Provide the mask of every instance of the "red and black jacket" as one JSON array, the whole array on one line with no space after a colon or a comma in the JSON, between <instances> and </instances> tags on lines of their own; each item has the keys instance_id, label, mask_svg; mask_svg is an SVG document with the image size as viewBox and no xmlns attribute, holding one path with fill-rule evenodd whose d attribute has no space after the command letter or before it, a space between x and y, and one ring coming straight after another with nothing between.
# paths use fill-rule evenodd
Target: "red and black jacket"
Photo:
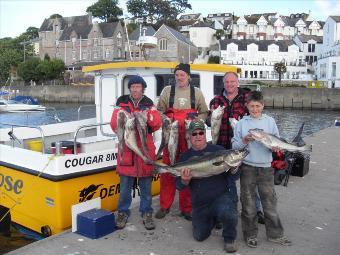
<instances>
[{"instance_id":1,"label":"red and black jacket","mask_svg":"<svg viewBox=\"0 0 340 255\"><path fill-rule=\"evenodd\" d=\"M209 119L211 116L211 112L219 106L225 106L223 117L218 140L217 144L221 145L227 149L231 149L231 140L233 136L233 130L229 122L229 118L234 118L238 120L242 118L244 115L248 115L248 111L245 105L247 101L247 99L249 92L245 90L239 88L238 95L230 102L224 95L224 88L221 93L221 94L214 97L210 102L209 106L210 110L209 115Z\"/></svg>"}]
</instances>

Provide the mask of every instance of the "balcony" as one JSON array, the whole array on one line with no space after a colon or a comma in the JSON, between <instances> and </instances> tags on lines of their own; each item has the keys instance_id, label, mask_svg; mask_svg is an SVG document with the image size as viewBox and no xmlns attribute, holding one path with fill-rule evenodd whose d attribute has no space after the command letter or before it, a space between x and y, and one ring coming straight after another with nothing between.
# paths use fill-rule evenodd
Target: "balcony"
<instances>
[{"instance_id":1,"label":"balcony","mask_svg":"<svg viewBox=\"0 0 340 255\"><path fill-rule=\"evenodd\" d=\"M157 37L151 36L140 36L137 42L136 41L136 45L146 48L153 48L157 46Z\"/></svg>"}]
</instances>

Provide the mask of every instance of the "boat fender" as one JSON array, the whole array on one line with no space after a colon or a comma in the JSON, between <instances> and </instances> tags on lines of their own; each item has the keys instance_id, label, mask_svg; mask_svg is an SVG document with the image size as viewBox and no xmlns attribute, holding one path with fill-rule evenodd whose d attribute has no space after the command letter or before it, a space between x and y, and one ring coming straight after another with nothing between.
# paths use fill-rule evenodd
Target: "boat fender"
<instances>
[{"instance_id":1,"label":"boat fender","mask_svg":"<svg viewBox=\"0 0 340 255\"><path fill-rule=\"evenodd\" d=\"M41 232L44 237L48 237L52 235L52 233L51 228L47 225L41 227Z\"/></svg>"}]
</instances>

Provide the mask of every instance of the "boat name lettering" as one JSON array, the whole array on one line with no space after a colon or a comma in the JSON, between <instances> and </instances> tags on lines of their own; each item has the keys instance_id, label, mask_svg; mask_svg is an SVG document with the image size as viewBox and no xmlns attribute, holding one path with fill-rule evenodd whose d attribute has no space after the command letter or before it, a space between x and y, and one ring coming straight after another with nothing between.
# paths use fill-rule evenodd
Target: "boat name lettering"
<instances>
[{"instance_id":1,"label":"boat name lettering","mask_svg":"<svg viewBox=\"0 0 340 255\"><path fill-rule=\"evenodd\" d=\"M16 194L20 194L24 185L23 180L18 179L18 180L13 179L13 177L8 175L7 176L1 173L0 174L0 188L3 187L8 191L12 191Z\"/></svg>"},{"instance_id":2,"label":"boat name lettering","mask_svg":"<svg viewBox=\"0 0 340 255\"><path fill-rule=\"evenodd\" d=\"M93 164L105 162L103 161L112 161L116 159L116 157L115 153L108 153L110 154L103 155L99 155L83 157L71 159L67 159L65 162L65 167L67 168L80 166Z\"/></svg>"}]
</instances>

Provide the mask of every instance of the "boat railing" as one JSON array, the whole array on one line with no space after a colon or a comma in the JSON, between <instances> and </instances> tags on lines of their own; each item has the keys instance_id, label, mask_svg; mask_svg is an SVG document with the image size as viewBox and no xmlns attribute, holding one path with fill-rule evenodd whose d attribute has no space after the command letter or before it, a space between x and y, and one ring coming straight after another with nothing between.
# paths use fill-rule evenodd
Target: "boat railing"
<instances>
[{"instance_id":1,"label":"boat railing","mask_svg":"<svg viewBox=\"0 0 340 255\"><path fill-rule=\"evenodd\" d=\"M88 128L99 126L109 125L110 123L111 122L106 122L104 123L100 123L84 125L79 126L77 130L75 131L74 136L74 153L75 155L79 154L77 152L77 138L79 131L83 129ZM114 136L113 134L112 137ZM108 134L107 136L109 136ZM111 138L111 135L110 136Z\"/></svg>"},{"instance_id":2,"label":"boat railing","mask_svg":"<svg viewBox=\"0 0 340 255\"><path fill-rule=\"evenodd\" d=\"M45 154L45 136L43 131L41 127L37 126L24 125L8 123L0 123L0 124L5 126L9 126L11 127L11 131L8 132L9 137L10 135L10 139L12 142L12 146L14 149L14 142L16 141L19 143L21 143L19 139L14 135L13 130L14 132L14 127L22 127L36 129L40 132L41 136L42 144L42 153Z\"/></svg>"},{"instance_id":3,"label":"boat railing","mask_svg":"<svg viewBox=\"0 0 340 255\"><path fill-rule=\"evenodd\" d=\"M79 106L78 111L78 120L80 120L80 113L83 108L94 107L97 105L93 104L85 104L87 105L83 105Z\"/></svg>"},{"instance_id":4,"label":"boat railing","mask_svg":"<svg viewBox=\"0 0 340 255\"><path fill-rule=\"evenodd\" d=\"M53 117L56 122L56 123L60 123L61 121L61 120L58 115L57 112L56 108L54 107L47 106L45 109L45 112L49 111L53 111L54 115L53 113Z\"/></svg>"}]
</instances>

